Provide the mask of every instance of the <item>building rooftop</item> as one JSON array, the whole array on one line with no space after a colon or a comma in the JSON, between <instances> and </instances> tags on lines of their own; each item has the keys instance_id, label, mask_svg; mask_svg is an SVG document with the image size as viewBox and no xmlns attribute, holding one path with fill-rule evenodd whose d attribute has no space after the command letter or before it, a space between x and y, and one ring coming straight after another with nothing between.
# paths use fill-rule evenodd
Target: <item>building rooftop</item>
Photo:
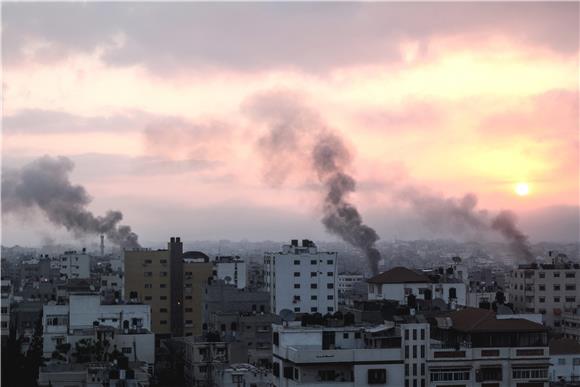
<instances>
[{"instance_id":1,"label":"building rooftop","mask_svg":"<svg viewBox=\"0 0 580 387\"><path fill-rule=\"evenodd\" d=\"M404 267L396 267L391 269L373 277L367 280L368 283L381 284L410 283L429 283L432 281L425 275Z\"/></svg>"},{"instance_id":2,"label":"building rooftop","mask_svg":"<svg viewBox=\"0 0 580 387\"><path fill-rule=\"evenodd\" d=\"M452 312L449 316L452 321L452 329L459 331L472 333L479 332L542 332L547 329L542 325L522 318L497 319L494 311L485 309L473 308L464 309Z\"/></svg>"},{"instance_id":3,"label":"building rooftop","mask_svg":"<svg viewBox=\"0 0 580 387\"><path fill-rule=\"evenodd\" d=\"M565 355L574 354L572 355L580 354L580 343L573 339L565 338L559 339L554 339L550 341L549 345L550 351L550 355Z\"/></svg>"},{"instance_id":4,"label":"building rooftop","mask_svg":"<svg viewBox=\"0 0 580 387\"><path fill-rule=\"evenodd\" d=\"M182 258L185 260L203 260L204 262L208 262L209 260L209 255L208 257L205 253L198 251L187 251L182 254Z\"/></svg>"}]
</instances>

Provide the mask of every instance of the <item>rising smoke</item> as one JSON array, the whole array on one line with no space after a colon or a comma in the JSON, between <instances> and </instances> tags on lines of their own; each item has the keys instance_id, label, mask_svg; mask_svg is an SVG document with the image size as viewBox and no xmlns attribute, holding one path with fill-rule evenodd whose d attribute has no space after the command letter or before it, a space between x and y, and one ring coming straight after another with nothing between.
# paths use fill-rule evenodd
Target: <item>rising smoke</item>
<instances>
[{"instance_id":1,"label":"rising smoke","mask_svg":"<svg viewBox=\"0 0 580 387\"><path fill-rule=\"evenodd\" d=\"M448 232L456 235L468 232L476 234L492 232L497 232L507 241L510 248L519 261L533 262L534 258L531 252L527 236L518 229L516 216L512 212L502 211L495 216L490 216L487 210L477 210L478 198L473 194L467 194L460 198L446 198L439 195L431 194L419 188L406 186L395 194L398 199L409 204L414 212L418 214L428 227L439 232Z\"/></svg>"},{"instance_id":2,"label":"rising smoke","mask_svg":"<svg viewBox=\"0 0 580 387\"><path fill-rule=\"evenodd\" d=\"M103 216L96 216L86 208L92 200L83 186L70 184L69 175L75 166L70 159L61 156L56 158L45 156L33 161L19 169L8 169L3 171L2 178L2 212L20 215L25 215L28 211L36 208L40 209L50 222L56 225L64 227L76 237L81 237L88 234L105 234L110 241L124 248L139 248L138 237L129 226L119 225L124 215L119 211L109 211Z\"/></svg>"},{"instance_id":3,"label":"rising smoke","mask_svg":"<svg viewBox=\"0 0 580 387\"><path fill-rule=\"evenodd\" d=\"M325 126L318 116L297 101L297 95L275 93L257 97L248 104L248 110L257 119L268 123L268 132L258 143L266 165L265 178L274 185L280 184L294 171L304 168L315 172L324 189L322 222L328 232L338 236L348 243L360 249L367 257L369 266L373 274L378 274L378 263L381 253L374 247L379 237L375 230L364 224L361 216L356 207L348 201L348 195L356 190L356 180L347 171L351 161L351 156L341 137Z\"/></svg>"}]
</instances>

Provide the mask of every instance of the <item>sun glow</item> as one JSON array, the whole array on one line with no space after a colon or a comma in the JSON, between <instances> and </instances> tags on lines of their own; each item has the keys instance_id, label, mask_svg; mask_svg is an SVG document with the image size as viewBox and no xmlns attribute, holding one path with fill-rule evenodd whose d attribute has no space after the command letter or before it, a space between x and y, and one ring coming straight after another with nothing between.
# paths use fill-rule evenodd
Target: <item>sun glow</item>
<instances>
[{"instance_id":1,"label":"sun glow","mask_svg":"<svg viewBox=\"0 0 580 387\"><path fill-rule=\"evenodd\" d=\"M530 188L528 184L523 182L519 182L521 183L517 183L515 187L515 191L518 196L527 196L530 192Z\"/></svg>"}]
</instances>

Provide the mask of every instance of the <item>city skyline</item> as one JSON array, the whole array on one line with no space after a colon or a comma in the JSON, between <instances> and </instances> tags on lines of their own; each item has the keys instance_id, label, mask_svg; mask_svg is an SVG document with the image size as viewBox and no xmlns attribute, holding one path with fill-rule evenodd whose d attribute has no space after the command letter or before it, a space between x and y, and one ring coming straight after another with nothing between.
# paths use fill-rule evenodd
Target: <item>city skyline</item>
<instances>
[{"instance_id":1,"label":"city skyline","mask_svg":"<svg viewBox=\"0 0 580 387\"><path fill-rule=\"evenodd\" d=\"M111 209L123 211L123 224L129 224L143 241L165 240L168 235L181 235L184 239L285 240L294 235L320 240L335 240L320 223L322 210L321 185L315 172L299 160L277 180L268 175L269 161L275 154L264 155L259 145L267 135L273 114L308 124L298 133L312 133L312 121L340 136L351 158L346 170L358 182L357 191L348 197L382 239L458 236L450 230L433 227L405 196L411 188L425 197L457 203L469 192L477 196L476 210L488 210L491 215L507 209L517 214L522 231L534 241L579 241L578 40L578 3L464 3L204 4L102 3L20 4L3 4L3 171L21 167L43 155L72 159L71 184L84 186L92 201L87 207L98 216ZM2 214L2 244L38 244L46 238L71 240L71 234L51 225L34 211L24 214ZM295 142L297 156L310 140Z\"/></svg>"}]
</instances>

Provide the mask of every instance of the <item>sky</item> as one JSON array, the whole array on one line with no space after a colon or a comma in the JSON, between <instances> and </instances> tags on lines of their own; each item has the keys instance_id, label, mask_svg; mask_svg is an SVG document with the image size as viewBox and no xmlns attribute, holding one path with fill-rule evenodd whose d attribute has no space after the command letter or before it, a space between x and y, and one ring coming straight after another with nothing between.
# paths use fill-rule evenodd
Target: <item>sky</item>
<instances>
[{"instance_id":1,"label":"sky","mask_svg":"<svg viewBox=\"0 0 580 387\"><path fill-rule=\"evenodd\" d=\"M342 138L351 157L347 172L357 180L357 191L348 197L383 240L446 237L450 234L429 226L399 195L403 187L412 187L426 194L453 200L469 193L477 195L477 208L492 213L511 209L531 241L580 241L579 134L579 2L331 3L2 3L3 118L2 123L2 170L17 169L42 156L65 156L74 162L70 182L84 186L92 199L88 208L96 214L119 209L143 242L163 241L174 234L188 240L216 239L285 240L293 237L335 240L320 223L322 203L320 181L305 163L288 166L274 153L264 154L260 146L279 115L305 124L302 134L308 139L311 119ZM2 243L27 245L71 237L65 230L50 224L39 210L2 216ZM274 179L268 174L273 165L289 169ZM527 195L517 195L517 184L528 189ZM305 153L294 149L298 159Z\"/></svg>"}]
</instances>

